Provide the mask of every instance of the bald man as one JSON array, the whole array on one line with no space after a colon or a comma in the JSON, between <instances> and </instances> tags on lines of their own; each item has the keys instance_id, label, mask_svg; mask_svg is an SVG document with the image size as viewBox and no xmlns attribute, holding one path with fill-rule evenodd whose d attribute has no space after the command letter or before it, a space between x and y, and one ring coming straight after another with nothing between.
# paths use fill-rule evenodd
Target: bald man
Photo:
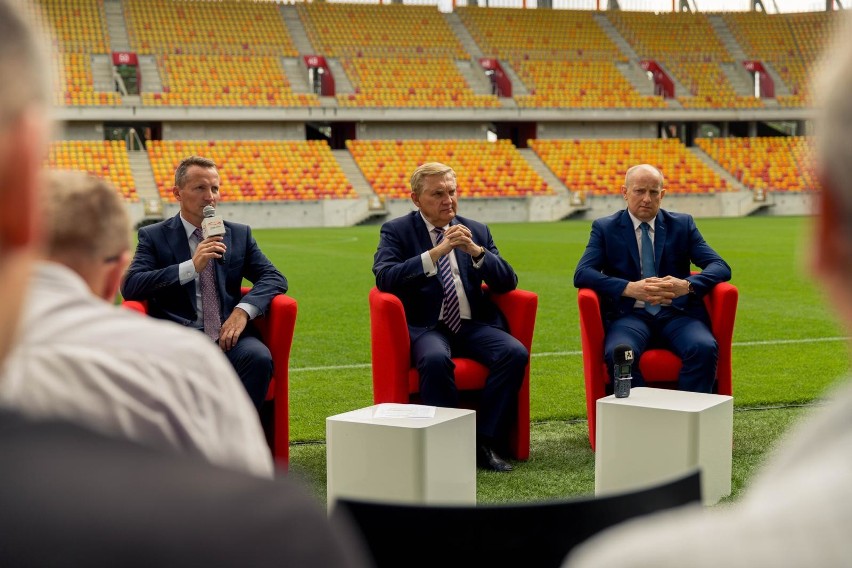
<instances>
[{"instance_id":1,"label":"bald man","mask_svg":"<svg viewBox=\"0 0 852 568\"><path fill-rule=\"evenodd\" d=\"M673 351L683 362L678 381L679 390L710 393L714 386L718 354L718 347L709 325L709 318L702 299L717 284L731 279L731 268L704 240L690 215L669 212L661 208L665 192L663 174L653 166L642 163L627 170L622 193L627 208L612 215L594 221L589 242L574 274L574 285L578 288L591 288L600 296L605 333L605 358L609 369L613 366L613 352L616 346L624 344L632 348L636 361L647 348L660 345ZM645 386L639 366L634 365L632 386ZM702 269L700 274L691 275L690 270L692 263Z\"/></svg>"}]
</instances>

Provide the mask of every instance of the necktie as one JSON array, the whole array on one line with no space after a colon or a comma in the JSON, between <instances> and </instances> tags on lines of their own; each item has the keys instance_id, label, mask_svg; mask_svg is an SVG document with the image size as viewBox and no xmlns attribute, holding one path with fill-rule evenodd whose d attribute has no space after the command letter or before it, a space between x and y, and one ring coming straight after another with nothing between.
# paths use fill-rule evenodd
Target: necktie
<instances>
[{"instance_id":1,"label":"necktie","mask_svg":"<svg viewBox=\"0 0 852 568\"><path fill-rule=\"evenodd\" d=\"M214 261L210 260L205 268L199 276L201 291L202 314L205 334L209 336L214 342L218 340L221 327L221 319L219 307L219 299L216 286ZM200 228L196 228L193 234L199 241L203 240L203 235Z\"/></svg>"},{"instance_id":2,"label":"necktie","mask_svg":"<svg viewBox=\"0 0 852 568\"><path fill-rule=\"evenodd\" d=\"M459 331L461 324L461 320L459 308L459 301L453 278L451 266L448 255L444 255L439 260L437 264L438 272L444 292L443 307L443 320L446 326L455 334ZM437 234L436 245L442 242L444 235L443 229L439 228L433 229Z\"/></svg>"},{"instance_id":3,"label":"necktie","mask_svg":"<svg viewBox=\"0 0 852 568\"><path fill-rule=\"evenodd\" d=\"M641 262L642 268L642 277L645 278L656 276L654 249L653 245L651 241L649 231L650 227L648 223L643 222L640 224L641 234L641 248L642 258ZM661 309L661 305L652 305L645 302L645 310L655 316Z\"/></svg>"}]
</instances>

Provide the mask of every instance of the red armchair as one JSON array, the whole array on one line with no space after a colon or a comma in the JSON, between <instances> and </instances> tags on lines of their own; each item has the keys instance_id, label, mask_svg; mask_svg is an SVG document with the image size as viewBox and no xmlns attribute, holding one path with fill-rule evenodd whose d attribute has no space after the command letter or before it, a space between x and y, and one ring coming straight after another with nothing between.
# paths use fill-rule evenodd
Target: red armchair
<instances>
[{"instance_id":1,"label":"red armchair","mask_svg":"<svg viewBox=\"0 0 852 568\"><path fill-rule=\"evenodd\" d=\"M604 331L601 317L599 297L592 289L579 289L578 300L584 370L589 437L591 448L595 448L596 400L606 396L606 385L611 382L611 370L604 361ZM711 292L703 298L711 321L712 330L719 347L716 381L717 394L732 395L732 365L731 360L732 340L738 300L738 289L729 283L720 283L715 286ZM675 388L682 361L670 351L663 349L650 349L641 355L639 366L647 385L651 387Z\"/></svg>"},{"instance_id":2,"label":"red armchair","mask_svg":"<svg viewBox=\"0 0 852 568\"><path fill-rule=\"evenodd\" d=\"M395 295L381 292L374 286L369 295L371 322L371 340L374 403L410 403L412 396L419 392L419 375L416 369L411 368L409 335L403 305ZM511 334L521 342L530 353L537 309L538 296L530 291L515 290L504 294L495 294L490 296L506 317ZM530 367L528 362L525 372L524 380L518 395L517 421L510 429L510 451L515 459L528 460L530 447L529 376ZM488 372L484 366L470 359L455 358L455 379L459 391L474 391L483 389Z\"/></svg>"},{"instance_id":3,"label":"red armchair","mask_svg":"<svg viewBox=\"0 0 852 568\"><path fill-rule=\"evenodd\" d=\"M272 432L272 453L279 466L286 467L289 459L289 402L288 398L289 360L297 313L297 302L291 297L281 294L273 298L269 311L265 316L253 321L259 331L264 342L269 348L272 356L274 369L266 400L274 401ZM124 301L122 307L147 314L147 308L144 302ZM251 288L243 287L242 292L244 296Z\"/></svg>"}]
</instances>

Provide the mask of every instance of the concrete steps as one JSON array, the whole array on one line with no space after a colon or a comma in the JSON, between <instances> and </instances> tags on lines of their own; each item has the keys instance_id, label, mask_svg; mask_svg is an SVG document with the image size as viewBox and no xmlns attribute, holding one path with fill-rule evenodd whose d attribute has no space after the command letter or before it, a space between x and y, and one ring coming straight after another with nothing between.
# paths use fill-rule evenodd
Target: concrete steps
<instances>
[{"instance_id":1,"label":"concrete steps","mask_svg":"<svg viewBox=\"0 0 852 568\"><path fill-rule=\"evenodd\" d=\"M512 92L513 96L524 95L529 95L530 92L527 86L526 86L512 67L506 60L499 60L502 67L512 84Z\"/></svg>"},{"instance_id":2,"label":"concrete steps","mask_svg":"<svg viewBox=\"0 0 852 568\"><path fill-rule=\"evenodd\" d=\"M131 52L123 11L123 8L120 0L104 0L104 7L107 29L110 39L110 49L114 52Z\"/></svg>"},{"instance_id":3,"label":"concrete steps","mask_svg":"<svg viewBox=\"0 0 852 568\"><path fill-rule=\"evenodd\" d=\"M376 195L371 186L361 171L351 154L348 150L332 150L332 153L342 170L347 179L359 196L364 197L374 197Z\"/></svg>"},{"instance_id":4,"label":"concrete steps","mask_svg":"<svg viewBox=\"0 0 852 568\"><path fill-rule=\"evenodd\" d=\"M335 94L353 94L355 90L343 67L342 63L336 58L326 58L327 64L335 80Z\"/></svg>"},{"instance_id":5,"label":"concrete steps","mask_svg":"<svg viewBox=\"0 0 852 568\"><path fill-rule=\"evenodd\" d=\"M294 47L298 52L300 56L309 55L320 55L315 50L300 19L295 5L289 4L282 4L280 7L281 14L292 41Z\"/></svg>"},{"instance_id":6,"label":"concrete steps","mask_svg":"<svg viewBox=\"0 0 852 568\"><path fill-rule=\"evenodd\" d=\"M480 65L470 60L455 60L456 67L459 71L472 91L476 94L481 95L488 95L493 94L492 89L491 82L484 72Z\"/></svg>"},{"instance_id":7,"label":"concrete steps","mask_svg":"<svg viewBox=\"0 0 852 568\"><path fill-rule=\"evenodd\" d=\"M294 93L310 93L311 89L308 80L306 68L300 59L289 57L281 57L280 61L285 74L290 84L291 91Z\"/></svg>"},{"instance_id":8,"label":"concrete steps","mask_svg":"<svg viewBox=\"0 0 852 568\"><path fill-rule=\"evenodd\" d=\"M139 151L129 151L128 155L130 167L137 193L144 207L144 217L148 219L163 219L163 205L157 187L147 152L144 150Z\"/></svg>"}]
</instances>

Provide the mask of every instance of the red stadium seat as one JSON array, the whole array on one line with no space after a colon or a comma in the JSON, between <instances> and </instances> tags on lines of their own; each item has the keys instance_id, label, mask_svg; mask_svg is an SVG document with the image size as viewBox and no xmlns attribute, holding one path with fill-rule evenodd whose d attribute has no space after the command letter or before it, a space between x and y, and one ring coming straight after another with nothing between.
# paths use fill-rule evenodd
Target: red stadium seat
<instances>
[{"instance_id":1,"label":"red stadium seat","mask_svg":"<svg viewBox=\"0 0 852 568\"><path fill-rule=\"evenodd\" d=\"M267 437L272 439L272 452L277 464L282 467L286 467L289 460L289 359L297 313L297 301L286 295L280 294L273 299L268 314L253 321L272 355L274 368L272 380L270 384L266 399L274 404L272 431L267 433ZM121 305L126 309L147 313L145 302L125 301ZM244 296L251 288L243 287L242 292Z\"/></svg>"},{"instance_id":2,"label":"red stadium seat","mask_svg":"<svg viewBox=\"0 0 852 568\"><path fill-rule=\"evenodd\" d=\"M611 381L611 372L604 360L604 331L599 298L592 289L579 289L578 301L585 384L588 428L590 445L594 450L595 444L596 412L596 401L606 395L606 387ZM734 324L738 299L738 289L729 283L719 283L703 298L711 321L712 331L719 347L716 381L716 393L726 395L732 395L732 366L731 355ZM666 349L650 349L642 354L639 365L648 387L675 388L681 365L680 359Z\"/></svg>"},{"instance_id":3,"label":"red stadium seat","mask_svg":"<svg viewBox=\"0 0 852 568\"><path fill-rule=\"evenodd\" d=\"M419 391L419 373L410 365L410 340L402 303L395 295L373 288L369 295L371 322L371 341L374 403L411 403ZM530 353L538 301L538 295L522 290L515 290L508 293L491 295L491 299L497 304L506 318L511 334L521 342ZM530 445L529 382L530 366L528 362L523 383L518 395L517 418L510 432L510 451L516 459L525 460L529 457ZM454 358L456 385L460 391L477 391L484 387L488 372L486 367L470 359Z\"/></svg>"}]
</instances>

